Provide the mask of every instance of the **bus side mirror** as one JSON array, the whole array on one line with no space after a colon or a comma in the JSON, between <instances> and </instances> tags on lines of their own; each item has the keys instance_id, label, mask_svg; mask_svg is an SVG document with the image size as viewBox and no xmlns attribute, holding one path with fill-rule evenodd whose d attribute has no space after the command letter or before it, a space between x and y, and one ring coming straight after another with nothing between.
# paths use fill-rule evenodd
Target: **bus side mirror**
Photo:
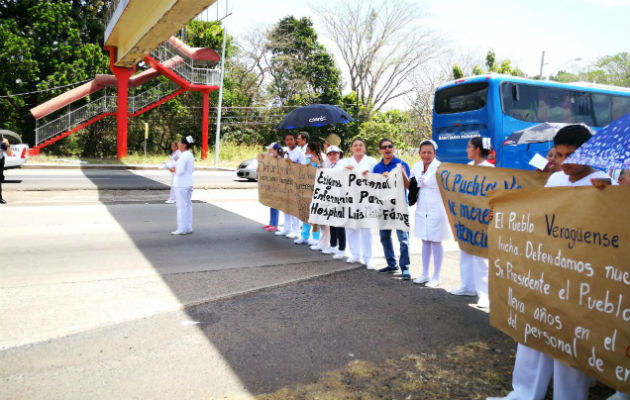
<instances>
[{"instance_id":1,"label":"bus side mirror","mask_svg":"<svg viewBox=\"0 0 630 400\"><path fill-rule=\"evenodd\" d=\"M517 85L513 85L512 88L512 96L513 100L518 102L520 99L519 90L519 86Z\"/></svg>"}]
</instances>

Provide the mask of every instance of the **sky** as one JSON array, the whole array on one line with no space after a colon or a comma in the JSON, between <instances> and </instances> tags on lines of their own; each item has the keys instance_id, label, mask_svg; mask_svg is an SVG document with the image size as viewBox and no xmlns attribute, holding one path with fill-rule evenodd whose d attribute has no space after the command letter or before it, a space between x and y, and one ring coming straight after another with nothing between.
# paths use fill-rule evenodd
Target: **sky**
<instances>
[{"instance_id":1,"label":"sky","mask_svg":"<svg viewBox=\"0 0 630 400\"><path fill-rule=\"evenodd\" d=\"M471 56L483 62L486 52L490 49L494 50L498 61L508 59L528 75L533 76L539 74L542 52L545 52L543 75L555 74L559 69L574 72L586 69L600 57L630 50L630 0L410 0L421 8L426 16L419 22L437 33L452 51L452 59L457 62L458 54ZM315 9L318 5L333 6L336 1L328 0L216 0L221 14L225 14L226 7L231 14L224 20L229 33L239 38L255 27L268 27L287 15L311 17L322 44L335 55L336 49L319 20ZM342 59L336 56L337 65L343 70Z\"/></svg>"}]
</instances>

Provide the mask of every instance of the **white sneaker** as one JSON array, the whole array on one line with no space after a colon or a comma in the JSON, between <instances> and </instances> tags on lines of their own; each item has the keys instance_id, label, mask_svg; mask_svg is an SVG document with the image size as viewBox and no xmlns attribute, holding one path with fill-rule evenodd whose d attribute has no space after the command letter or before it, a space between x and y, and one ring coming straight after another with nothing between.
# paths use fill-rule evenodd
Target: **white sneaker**
<instances>
[{"instance_id":1,"label":"white sneaker","mask_svg":"<svg viewBox=\"0 0 630 400\"><path fill-rule=\"evenodd\" d=\"M428 276L421 276L413 280L413 283L416 284L424 284L430 281Z\"/></svg>"},{"instance_id":2,"label":"white sneaker","mask_svg":"<svg viewBox=\"0 0 630 400\"><path fill-rule=\"evenodd\" d=\"M459 296L476 296L476 292L465 290L467 289L462 288L458 288L451 291L450 292L451 294Z\"/></svg>"},{"instance_id":3,"label":"white sneaker","mask_svg":"<svg viewBox=\"0 0 630 400\"><path fill-rule=\"evenodd\" d=\"M486 400L506 400L509 398L507 397L487 397Z\"/></svg>"},{"instance_id":4,"label":"white sneaker","mask_svg":"<svg viewBox=\"0 0 630 400\"><path fill-rule=\"evenodd\" d=\"M172 236L173 235L183 235L187 233L184 231L175 230L175 231L170 232Z\"/></svg>"},{"instance_id":5,"label":"white sneaker","mask_svg":"<svg viewBox=\"0 0 630 400\"><path fill-rule=\"evenodd\" d=\"M315 244L316 245L311 245L310 248L312 250L317 250L315 251L321 250L321 247L319 245Z\"/></svg>"},{"instance_id":6,"label":"white sneaker","mask_svg":"<svg viewBox=\"0 0 630 400\"><path fill-rule=\"evenodd\" d=\"M344 259L345 257L345 252L341 251L337 251L333 257L333 259Z\"/></svg>"},{"instance_id":7,"label":"white sneaker","mask_svg":"<svg viewBox=\"0 0 630 400\"><path fill-rule=\"evenodd\" d=\"M167 204L173 204L177 202L174 200L169 199L164 202Z\"/></svg>"},{"instance_id":8,"label":"white sneaker","mask_svg":"<svg viewBox=\"0 0 630 400\"><path fill-rule=\"evenodd\" d=\"M289 234L289 232L283 230L281 231L279 230L274 233L274 234L278 236L285 236Z\"/></svg>"},{"instance_id":9,"label":"white sneaker","mask_svg":"<svg viewBox=\"0 0 630 400\"><path fill-rule=\"evenodd\" d=\"M334 253L334 249L330 247L322 247L321 249L323 254L332 254Z\"/></svg>"},{"instance_id":10,"label":"white sneaker","mask_svg":"<svg viewBox=\"0 0 630 400\"><path fill-rule=\"evenodd\" d=\"M286 233L286 237L290 239L295 239L300 238L300 235L296 232L291 232L287 234Z\"/></svg>"},{"instance_id":11,"label":"white sneaker","mask_svg":"<svg viewBox=\"0 0 630 400\"><path fill-rule=\"evenodd\" d=\"M440 283L439 280L437 280L431 279L426 285L426 287L433 288L434 288L438 287Z\"/></svg>"},{"instance_id":12,"label":"white sneaker","mask_svg":"<svg viewBox=\"0 0 630 400\"><path fill-rule=\"evenodd\" d=\"M308 240L301 237L298 238L294 240L294 244L303 244L308 242Z\"/></svg>"},{"instance_id":13,"label":"white sneaker","mask_svg":"<svg viewBox=\"0 0 630 400\"><path fill-rule=\"evenodd\" d=\"M351 256L347 258L346 262L349 263L353 263L360 262L360 258L359 257Z\"/></svg>"},{"instance_id":14,"label":"white sneaker","mask_svg":"<svg viewBox=\"0 0 630 400\"><path fill-rule=\"evenodd\" d=\"M308 242L308 244L312 246L317 245L318 245L319 241L320 240L313 239L309 239Z\"/></svg>"},{"instance_id":15,"label":"white sneaker","mask_svg":"<svg viewBox=\"0 0 630 400\"><path fill-rule=\"evenodd\" d=\"M487 300L479 300L476 305L477 308L485 309L489 308L489 300L485 299Z\"/></svg>"},{"instance_id":16,"label":"white sneaker","mask_svg":"<svg viewBox=\"0 0 630 400\"><path fill-rule=\"evenodd\" d=\"M372 260L368 260L365 264L366 265L366 269L371 270L375 270L376 268L375 264Z\"/></svg>"}]
</instances>

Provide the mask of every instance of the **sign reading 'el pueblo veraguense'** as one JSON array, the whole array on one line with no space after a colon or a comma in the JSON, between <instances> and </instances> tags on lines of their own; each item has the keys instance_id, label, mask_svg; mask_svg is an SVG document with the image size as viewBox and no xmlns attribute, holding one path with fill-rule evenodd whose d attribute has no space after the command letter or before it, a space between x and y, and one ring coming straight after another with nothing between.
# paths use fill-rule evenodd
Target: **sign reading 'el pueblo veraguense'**
<instances>
[{"instance_id":1,"label":"sign reading 'el pueblo veraguense'","mask_svg":"<svg viewBox=\"0 0 630 400\"><path fill-rule=\"evenodd\" d=\"M439 167L437 173L437 179L446 211L453 234L458 242L460 249L470 254L482 257L487 257L487 231L490 213L487 196L490 191L498 190L543 187L548 179L549 174L545 173L502 168L483 167L449 163L442 163Z\"/></svg>"},{"instance_id":2,"label":"sign reading 'el pueblo veraguense'","mask_svg":"<svg viewBox=\"0 0 630 400\"><path fill-rule=\"evenodd\" d=\"M258 154L258 184L259 202L267 206L277 209L294 216L305 222L309 219L309 207L313 193L313 183L315 179L316 168L306 165L301 165L289 162L282 158L276 158L270 155Z\"/></svg>"},{"instance_id":3,"label":"sign reading 'el pueblo veraguense'","mask_svg":"<svg viewBox=\"0 0 630 400\"><path fill-rule=\"evenodd\" d=\"M492 192L489 197L495 215L489 229L488 247L489 265L490 323L523 344L535 349L576 368L610 386L626 393L630 390L630 186L616 186L600 191L592 187L543 188Z\"/></svg>"},{"instance_id":4,"label":"sign reading 'el pueblo veraguense'","mask_svg":"<svg viewBox=\"0 0 630 400\"><path fill-rule=\"evenodd\" d=\"M311 203L309 223L351 228L364 228L409 230L409 218L402 174L399 165L387 175L369 173L365 175L347 170L318 169L315 181L315 186Z\"/></svg>"}]
</instances>

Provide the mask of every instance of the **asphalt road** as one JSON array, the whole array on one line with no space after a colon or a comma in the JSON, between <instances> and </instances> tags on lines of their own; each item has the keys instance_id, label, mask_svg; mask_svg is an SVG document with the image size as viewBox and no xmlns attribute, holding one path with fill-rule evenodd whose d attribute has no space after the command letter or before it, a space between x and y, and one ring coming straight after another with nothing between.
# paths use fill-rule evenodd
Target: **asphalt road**
<instances>
[{"instance_id":1,"label":"asphalt road","mask_svg":"<svg viewBox=\"0 0 630 400\"><path fill-rule=\"evenodd\" d=\"M133 189L150 190L169 189L171 176L167 170L124 170L102 169L12 169L5 171L6 180L3 186L3 190L10 191L39 190L112 190L116 189L125 190ZM198 170L194 173L195 188L217 189L222 188L255 188L257 183L238 178L235 171L214 170L210 171Z\"/></svg>"}]
</instances>

